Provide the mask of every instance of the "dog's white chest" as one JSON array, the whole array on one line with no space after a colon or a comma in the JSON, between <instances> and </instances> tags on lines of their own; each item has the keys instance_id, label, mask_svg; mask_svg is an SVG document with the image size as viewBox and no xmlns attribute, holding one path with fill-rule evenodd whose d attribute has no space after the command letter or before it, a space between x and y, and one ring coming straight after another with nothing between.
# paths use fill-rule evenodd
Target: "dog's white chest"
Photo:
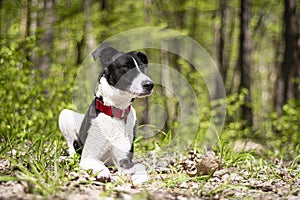
<instances>
[{"instance_id":1,"label":"dog's white chest","mask_svg":"<svg viewBox=\"0 0 300 200\"><path fill-rule=\"evenodd\" d=\"M111 143L116 142L114 141L122 140L126 138L128 138L129 133L130 135L130 130L126 130L126 127L123 122L124 121L111 119L107 120L106 119L111 117L103 116L102 115L104 114L100 114L98 117L92 120L92 126L89 134L95 134L99 136L103 139L107 140ZM95 131L95 133L92 133L92 131Z\"/></svg>"},{"instance_id":2,"label":"dog's white chest","mask_svg":"<svg viewBox=\"0 0 300 200\"><path fill-rule=\"evenodd\" d=\"M128 153L132 147L133 139L134 135L135 117L135 113L133 110L129 115L126 123L122 120L116 119L101 113L94 119L91 122L91 126L88 132L88 136L85 145L84 151L88 151L88 154L95 158L102 160L103 162L107 159L112 158L117 161L121 160L124 158L126 158Z\"/></svg>"}]
</instances>

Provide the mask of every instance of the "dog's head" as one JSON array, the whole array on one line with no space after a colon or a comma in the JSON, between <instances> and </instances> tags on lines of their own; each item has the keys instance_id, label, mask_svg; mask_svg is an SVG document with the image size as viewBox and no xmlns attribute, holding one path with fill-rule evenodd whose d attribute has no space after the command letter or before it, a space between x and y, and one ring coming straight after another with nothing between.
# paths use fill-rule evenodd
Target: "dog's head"
<instances>
[{"instance_id":1,"label":"dog's head","mask_svg":"<svg viewBox=\"0 0 300 200\"><path fill-rule=\"evenodd\" d=\"M148 62L147 56L141 52L136 52L134 51L126 53L121 52L111 47L106 47L104 48L100 48L96 50L92 53L94 60L100 58L102 65L104 68L102 76L106 78L107 82L112 86L121 90L128 92L137 97L142 97L150 95L154 86L152 80L143 72L147 66Z\"/></svg>"}]
</instances>

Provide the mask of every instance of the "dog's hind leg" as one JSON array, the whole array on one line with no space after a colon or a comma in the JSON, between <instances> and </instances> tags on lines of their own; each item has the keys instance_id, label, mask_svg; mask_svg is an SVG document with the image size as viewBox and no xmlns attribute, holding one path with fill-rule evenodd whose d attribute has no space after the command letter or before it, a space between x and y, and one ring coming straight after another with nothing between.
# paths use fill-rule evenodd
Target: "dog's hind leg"
<instances>
[{"instance_id":1,"label":"dog's hind leg","mask_svg":"<svg viewBox=\"0 0 300 200\"><path fill-rule=\"evenodd\" d=\"M131 161L127 160L121 160L123 161L119 162L121 168L120 170L121 174L126 174L131 176L131 178L133 185L140 185L148 181L148 177L146 168L143 164L137 163L138 164L133 164Z\"/></svg>"},{"instance_id":2,"label":"dog's hind leg","mask_svg":"<svg viewBox=\"0 0 300 200\"><path fill-rule=\"evenodd\" d=\"M66 109L62 110L59 116L59 127L62 133L67 142L69 155L72 156L76 153L77 148L81 148L82 145L79 138L79 130L84 117L84 115L73 111L71 110Z\"/></svg>"}]
</instances>

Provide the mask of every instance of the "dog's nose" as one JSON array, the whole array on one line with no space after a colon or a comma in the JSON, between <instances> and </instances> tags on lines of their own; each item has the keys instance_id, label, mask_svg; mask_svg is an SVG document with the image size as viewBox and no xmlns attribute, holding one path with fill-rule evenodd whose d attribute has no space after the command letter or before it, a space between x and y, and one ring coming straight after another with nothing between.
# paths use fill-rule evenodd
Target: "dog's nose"
<instances>
[{"instance_id":1,"label":"dog's nose","mask_svg":"<svg viewBox=\"0 0 300 200\"><path fill-rule=\"evenodd\" d=\"M148 80L142 82L142 87L147 91L151 91L153 89L154 85L152 81Z\"/></svg>"}]
</instances>

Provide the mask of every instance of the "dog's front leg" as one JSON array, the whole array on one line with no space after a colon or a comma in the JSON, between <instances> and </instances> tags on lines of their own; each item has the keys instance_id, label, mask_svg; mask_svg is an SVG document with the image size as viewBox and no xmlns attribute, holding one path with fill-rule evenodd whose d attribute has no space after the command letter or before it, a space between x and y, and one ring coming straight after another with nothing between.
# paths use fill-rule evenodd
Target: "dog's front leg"
<instances>
[{"instance_id":1,"label":"dog's front leg","mask_svg":"<svg viewBox=\"0 0 300 200\"><path fill-rule=\"evenodd\" d=\"M91 131L88 136L85 142L82 153L81 158L80 165L82 169L89 170L93 170L94 173L98 173L97 178L101 180L109 180L111 176L109 169L105 166L103 162L105 161L104 157L107 153L109 149L109 142L103 138L102 139L101 135L99 131L98 134L94 134L97 133L95 131Z\"/></svg>"},{"instance_id":2,"label":"dog's front leg","mask_svg":"<svg viewBox=\"0 0 300 200\"><path fill-rule=\"evenodd\" d=\"M93 173L97 174L97 179L105 181L110 179L111 175L109 169L105 166L103 162L90 156L86 157L88 158L82 158L80 162L80 167L85 170L93 170Z\"/></svg>"}]
</instances>

